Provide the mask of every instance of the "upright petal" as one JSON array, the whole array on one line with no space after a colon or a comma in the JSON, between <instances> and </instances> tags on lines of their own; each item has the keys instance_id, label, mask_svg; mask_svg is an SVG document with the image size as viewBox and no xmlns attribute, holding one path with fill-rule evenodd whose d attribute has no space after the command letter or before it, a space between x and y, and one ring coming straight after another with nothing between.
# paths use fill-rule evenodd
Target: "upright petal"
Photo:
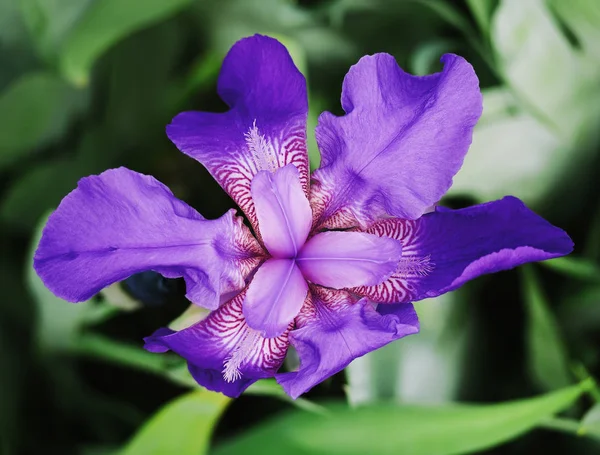
<instances>
[{"instance_id":1,"label":"upright petal","mask_svg":"<svg viewBox=\"0 0 600 455\"><path fill-rule=\"evenodd\" d=\"M387 279L396 270L397 264L401 257L402 247L400 242L391 239L358 232L342 232L332 231L319 233L311 238L304 246L297 259L297 263L305 278L313 283L338 289L363 285L375 285Z\"/></svg>"},{"instance_id":2,"label":"upright petal","mask_svg":"<svg viewBox=\"0 0 600 455\"><path fill-rule=\"evenodd\" d=\"M295 258L306 240L312 225L312 214L308 199L302 190L298 175L298 169L291 164L279 169L273 174L267 171L261 171L256 175L251 184L252 196L255 204L261 237L270 254L275 257L284 258Z\"/></svg>"},{"instance_id":3,"label":"upright petal","mask_svg":"<svg viewBox=\"0 0 600 455\"><path fill-rule=\"evenodd\" d=\"M217 308L221 294L244 287L244 278L260 263L261 249L232 210L217 220L206 220L188 205L174 197L168 188L150 176L139 174L124 168L119 168L80 180L77 188L65 197L57 209L49 218L34 258L34 267L48 288L60 297L73 302L86 300L108 285L142 271L153 270L169 278L185 277L188 299L209 308Z\"/></svg>"},{"instance_id":4,"label":"upright petal","mask_svg":"<svg viewBox=\"0 0 600 455\"><path fill-rule=\"evenodd\" d=\"M471 141L473 129L482 111L482 99L474 69L462 58L449 53L442 57L443 72L421 77L409 75L398 66L393 57L386 53L362 58L348 73L343 83L342 106L347 115L338 118L327 111L320 116L316 132L322 159L322 167L313 174L314 184L311 193L316 227L348 227L358 225L364 226L385 214L405 219L415 219L421 216L427 208L438 201L451 185L454 174L459 170Z\"/></svg>"},{"instance_id":5,"label":"upright petal","mask_svg":"<svg viewBox=\"0 0 600 455\"><path fill-rule=\"evenodd\" d=\"M565 255L572 251L573 243L566 233L532 212L519 200L513 197L506 197L500 200L459 210L452 210L440 207L416 221L389 219L376 222L367 232L400 240L403 245L403 255L396 272L389 280L376 286L360 287L352 290L377 302L407 302L436 296L455 289L466 282L483 274L506 270L528 262L538 261Z\"/></svg>"},{"instance_id":6,"label":"upright petal","mask_svg":"<svg viewBox=\"0 0 600 455\"><path fill-rule=\"evenodd\" d=\"M311 286L312 301L307 301L302 317L298 319L298 328L289 333L289 342L297 351L301 362L299 370L295 372L277 374L277 380L292 398L296 398L320 382L345 368L352 360L402 337L419 332L419 326L417 316L412 305L408 303L393 305L381 305L376 309L366 298L357 302L350 293Z\"/></svg>"},{"instance_id":7,"label":"upright petal","mask_svg":"<svg viewBox=\"0 0 600 455\"><path fill-rule=\"evenodd\" d=\"M237 397L248 387L261 378L273 377L285 358L288 346L288 333L286 332L279 337L267 339L248 327L242 314L242 303L245 296L245 291L212 313L207 318L192 326L177 332L167 329L160 329L145 339L145 350L159 353L171 350L187 360L189 369L194 378L199 384L207 389L223 393L231 397Z\"/></svg>"},{"instance_id":8,"label":"upright petal","mask_svg":"<svg viewBox=\"0 0 600 455\"><path fill-rule=\"evenodd\" d=\"M298 168L303 190L308 192L308 157L306 147L306 123L308 108L305 79L295 66L285 47L277 41L265 36L256 35L236 42L224 60L218 83L219 96L232 108L227 112L220 114L197 112L184 112L175 117L167 129L167 135L181 151L200 161L246 214L256 229L256 216L251 194L250 181L261 170L271 171L291 163Z\"/></svg>"},{"instance_id":9,"label":"upright petal","mask_svg":"<svg viewBox=\"0 0 600 455\"><path fill-rule=\"evenodd\" d=\"M293 259L268 259L258 270L250 283L243 307L243 312L248 325L253 329L259 331L262 336L270 338L278 336L285 332L287 328L297 315L302 306L307 294L308 286L305 280Z\"/></svg>"}]
</instances>

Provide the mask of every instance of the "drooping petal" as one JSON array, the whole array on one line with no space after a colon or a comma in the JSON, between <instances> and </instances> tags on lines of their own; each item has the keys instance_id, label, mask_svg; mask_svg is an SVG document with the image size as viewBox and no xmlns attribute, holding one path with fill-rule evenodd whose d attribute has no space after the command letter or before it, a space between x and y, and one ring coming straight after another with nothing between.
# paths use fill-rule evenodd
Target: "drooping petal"
<instances>
[{"instance_id":1,"label":"drooping petal","mask_svg":"<svg viewBox=\"0 0 600 455\"><path fill-rule=\"evenodd\" d=\"M184 277L187 288L187 297L194 302L209 308L217 308L221 294L243 288L245 278L261 261L261 248L232 210L217 220L206 220L188 205L174 197L170 190L155 179L121 167L80 180L77 188L65 197L57 209L49 218L34 258L35 269L47 287L60 297L73 302L86 300L108 285L142 271L153 270L169 278Z\"/></svg>"},{"instance_id":2,"label":"drooping petal","mask_svg":"<svg viewBox=\"0 0 600 455\"><path fill-rule=\"evenodd\" d=\"M359 225L364 226L385 214L405 219L417 219L448 190L471 142L472 131L482 111L482 100L477 78L470 64L459 56L447 54L442 57L443 72L421 77L409 75L398 66L393 57L386 53L364 57L350 69L343 83L342 106L347 115L337 117L325 111L320 117L316 132L322 159L321 168L313 173L314 184L310 189L316 227L340 228Z\"/></svg>"},{"instance_id":3,"label":"drooping petal","mask_svg":"<svg viewBox=\"0 0 600 455\"><path fill-rule=\"evenodd\" d=\"M291 163L298 168L303 191L308 192L308 158L306 146L306 123L308 108L305 78L296 67L284 46L274 39L264 36L256 35L241 40L234 45L224 60L218 83L218 93L231 109L225 113L184 112L175 117L167 129L167 135L181 151L200 161L246 214L256 229L256 216L251 194L250 181L261 170L271 171Z\"/></svg>"},{"instance_id":4,"label":"drooping petal","mask_svg":"<svg viewBox=\"0 0 600 455\"><path fill-rule=\"evenodd\" d=\"M393 239L357 232L342 232L332 231L319 233L311 238L304 246L297 259L297 263L305 278L313 283L338 289L363 285L375 285L385 280L396 270L397 264L401 257L402 249L401 243Z\"/></svg>"},{"instance_id":5,"label":"drooping petal","mask_svg":"<svg viewBox=\"0 0 600 455\"><path fill-rule=\"evenodd\" d=\"M277 374L277 380L292 398L296 398L320 382L345 368L352 360L402 337L419 332L419 326L417 316L411 303L392 305L381 305L376 309L366 298L358 301L347 292L311 286L312 301L308 301L301 317L297 319L298 328L289 333L289 342L297 351L300 358L300 369L295 372Z\"/></svg>"},{"instance_id":6,"label":"drooping petal","mask_svg":"<svg viewBox=\"0 0 600 455\"><path fill-rule=\"evenodd\" d=\"M285 332L287 328L297 315L300 310L307 295L308 285L293 259L268 259L258 270L250 283L243 307L243 312L248 325L253 329L259 331L262 336L270 338L278 336Z\"/></svg>"},{"instance_id":7,"label":"drooping petal","mask_svg":"<svg viewBox=\"0 0 600 455\"><path fill-rule=\"evenodd\" d=\"M242 303L245 296L245 291L220 307L199 323L177 332L167 329L160 329L145 339L145 349L152 352L162 353L171 350L187 360L189 370L197 382L208 389L219 392L231 397L237 397L253 383L262 378L273 377L285 358L288 346L288 331L278 337L267 339L248 327L242 314Z\"/></svg>"},{"instance_id":8,"label":"drooping petal","mask_svg":"<svg viewBox=\"0 0 600 455\"><path fill-rule=\"evenodd\" d=\"M296 257L299 250L305 242L311 228L312 220L312 214L308 199L302 189L297 168L293 165L289 164L273 173L266 171L260 171L251 182L252 197L254 201L259 225L259 230L263 241L270 254L275 257L286 258Z\"/></svg>"},{"instance_id":9,"label":"drooping petal","mask_svg":"<svg viewBox=\"0 0 600 455\"><path fill-rule=\"evenodd\" d=\"M377 302L407 302L436 296L455 289L466 282L483 274L506 270L528 262L539 261L565 255L572 251L573 243L567 234L531 211L518 198L506 197L500 200L458 210L452 210L440 207L416 221L389 219L377 222L366 231L377 235L399 239L403 245L403 254L396 273L387 281L376 286L355 288L354 291Z\"/></svg>"}]
</instances>

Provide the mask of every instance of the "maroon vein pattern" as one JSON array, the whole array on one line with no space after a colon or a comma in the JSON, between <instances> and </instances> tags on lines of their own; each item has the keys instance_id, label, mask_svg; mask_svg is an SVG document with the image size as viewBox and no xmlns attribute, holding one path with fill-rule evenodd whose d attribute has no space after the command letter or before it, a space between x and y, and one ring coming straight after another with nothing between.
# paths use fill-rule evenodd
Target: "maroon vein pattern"
<instances>
[{"instance_id":1,"label":"maroon vein pattern","mask_svg":"<svg viewBox=\"0 0 600 455\"><path fill-rule=\"evenodd\" d=\"M207 334L219 340L220 348L233 354L236 348L240 348L251 329L246 324L242 311L242 305L246 292L244 291L234 298L211 313L201 325L201 330ZM241 371L258 369L273 373L279 369L286 355L288 344L288 331L277 337L268 339L258 336L258 342L251 347L240 366Z\"/></svg>"},{"instance_id":2,"label":"maroon vein pattern","mask_svg":"<svg viewBox=\"0 0 600 455\"><path fill-rule=\"evenodd\" d=\"M421 253L418 247L419 237L422 233L420 220L403 220L392 218L376 222L366 230L362 231L380 236L390 237L401 241L403 247L401 260L397 270L387 281L375 286L363 286L351 289L361 296L365 296L375 302L392 303L410 302L416 294L414 283L432 271L434 265L429 261L429 257Z\"/></svg>"},{"instance_id":3,"label":"maroon vein pattern","mask_svg":"<svg viewBox=\"0 0 600 455\"><path fill-rule=\"evenodd\" d=\"M254 204L251 195L251 180L261 170L270 170L261 168L260 163L254 157L248 147L244 145L244 148L232 154L215 153L203 163L214 177L244 212L252 224L253 228L257 233L258 222L256 216ZM304 121L287 126L278 137L271 137L265 136L266 144L276 156L278 168L293 163L298 169L303 190L308 194L308 158L306 146L306 133Z\"/></svg>"}]
</instances>

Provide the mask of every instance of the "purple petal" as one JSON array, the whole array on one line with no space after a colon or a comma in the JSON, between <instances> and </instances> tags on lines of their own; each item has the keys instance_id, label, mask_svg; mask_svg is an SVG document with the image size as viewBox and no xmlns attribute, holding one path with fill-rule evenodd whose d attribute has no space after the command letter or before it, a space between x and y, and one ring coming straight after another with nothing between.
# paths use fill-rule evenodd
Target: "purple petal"
<instances>
[{"instance_id":1,"label":"purple petal","mask_svg":"<svg viewBox=\"0 0 600 455\"><path fill-rule=\"evenodd\" d=\"M200 161L246 214L256 228L256 215L251 195L250 181L261 170L272 171L291 163L298 168L303 191L308 191L308 157L306 147L306 123L308 108L305 79L295 66L285 47L277 41L265 36L256 35L236 42L224 60L218 83L219 96L232 108L224 114L197 112L184 112L175 117L167 129L167 135L181 151Z\"/></svg>"},{"instance_id":2,"label":"purple petal","mask_svg":"<svg viewBox=\"0 0 600 455\"><path fill-rule=\"evenodd\" d=\"M260 233L263 241L272 256L283 258L295 257L306 240L312 225L312 212L307 198L301 187L297 168L290 164L279 169L273 174L267 171L261 171L254 178L251 185L252 195L255 204Z\"/></svg>"},{"instance_id":3,"label":"purple petal","mask_svg":"<svg viewBox=\"0 0 600 455\"><path fill-rule=\"evenodd\" d=\"M388 219L375 223L367 232L400 240L403 245L403 255L396 273L385 282L377 286L355 288L356 292L378 302L407 302L436 296L458 288L467 281L482 275L512 268L525 263L553 258L569 254L573 248L573 243L564 231L552 225L531 211L519 200L513 197L506 197L500 200L459 210L454 210L438 207L434 213L430 213L415 221Z\"/></svg>"},{"instance_id":4,"label":"purple petal","mask_svg":"<svg viewBox=\"0 0 600 455\"><path fill-rule=\"evenodd\" d=\"M345 368L352 360L402 337L419 332L419 326L417 316L412 305L408 303L393 305L381 305L382 309L376 309L366 298L356 302L349 293L316 287L311 287L312 301L307 309L303 309L303 318L298 320L299 328L289 333L289 341L299 354L301 365L297 372L285 373L276 375L277 380L288 394L294 399L307 391L320 382Z\"/></svg>"},{"instance_id":5,"label":"purple petal","mask_svg":"<svg viewBox=\"0 0 600 455\"><path fill-rule=\"evenodd\" d=\"M358 232L323 232L314 236L306 243L297 259L297 264L306 279L316 284L338 289L363 285L375 285L385 280L395 271L402 252L402 247L400 242L386 238Z\"/></svg>"},{"instance_id":6,"label":"purple petal","mask_svg":"<svg viewBox=\"0 0 600 455\"><path fill-rule=\"evenodd\" d=\"M269 259L259 268L251 282L243 306L243 312L248 325L253 329L259 331L263 337L270 338L278 336L285 332L300 310L307 295L308 286L302 274L292 259Z\"/></svg>"},{"instance_id":7,"label":"purple petal","mask_svg":"<svg viewBox=\"0 0 600 455\"><path fill-rule=\"evenodd\" d=\"M150 176L139 174L124 168L119 168L80 180L77 188L65 197L57 209L49 218L34 258L34 268L48 288L60 297L73 302L86 300L108 285L142 271L153 270L169 278L184 277L187 285L187 297L194 302L210 308L218 307L220 295L244 287L244 279L260 262L261 249L240 218L236 219L232 210L217 220L206 220L188 205L174 197L168 188Z\"/></svg>"},{"instance_id":8,"label":"purple petal","mask_svg":"<svg viewBox=\"0 0 600 455\"><path fill-rule=\"evenodd\" d=\"M198 383L210 390L221 392L231 397L237 397L251 384L262 378L272 377L281 365L286 354L288 345L288 332L276 338L267 339L248 327L242 314L242 302L245 296L243 292L219 308L202 321L186 329L176 332L166 329L160 329L149 337L145 338L145 349L154 352L163 352L171 350L187 360L189 370Z\"/></svg>"},{"instance_id":9,"label":"purple petal","mask_svg":"<svg viewBox=\"0 0 600 455\"><path fill-rule=\"evenodd\" d=\"M438 201L451 185L453 177L460 167L471 141L473 129L482 111L482 99L474 69L463 58L450 54L442 56L443 72L421 77L409 75L399 68L393 57L386 53L364 57L351 68L344 81L341 105L347 114L339 118L327 112L320 116L316 132L318 144L322 154L322 166L313 175L315 183L311 189L311 193L316 226L335 228L365 225L385 214L405 219L415 219L421 216L427 208Z\"/></svg>"}]
</instances>

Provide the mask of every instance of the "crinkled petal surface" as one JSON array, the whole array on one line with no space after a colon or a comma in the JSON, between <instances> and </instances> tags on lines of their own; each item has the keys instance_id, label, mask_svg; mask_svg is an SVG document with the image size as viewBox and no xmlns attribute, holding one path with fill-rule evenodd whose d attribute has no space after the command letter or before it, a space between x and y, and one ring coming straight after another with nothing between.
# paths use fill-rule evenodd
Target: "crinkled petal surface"
<instances>
[{"instance_id":1,"label":"crinkled petal surface","mask_svg":"<svg viewBox=\"0 0 600 455\"><path fill-rule=\"evenodd\" d=\"M573 248L573 243L564 231L554 226L530 210L518 198L506 197L500 200L458 210L454 210L438 207L435 212L427 214L415 221L393 219L381 220L366 231L377 235L399 239L403 245L403 255L396 273L387 281L377 286L357 288L353 290L377 302L407 302L436 296L455 289L468 281L481 275L509 269L525 263L553 258L569 254Z\"/></svg>"},{"instance_id":2,"label":"crinkled petal surface","mask_svg":"<svg viewBox=\"0 0 600 455\"><path fill-rule=\"evenodd\" d=\"M314 236L306 243L297 259L297 263L305 278L313 283L338 289L363 285L375 285L387 279L394 272L401 257L402 249L401 243L397 240L358 232L340 232L333 231L320 233Z\"/></svg>"},{"instance_id":3,"label":"crinkled petal surface","mask_svg":"<svg viewBox=\"0 0 600 455\"><path fill-rule=\"evenodd\" d=\"M248 325L252 328L259 331L263 336L271 338L281 335L298 314L307 295L308 285L298 267L293 259L268 259L259 269L252 279L243 306L243 312Z\"/></svg>"},{"instance_id":4,"label":"crinkled petal surface","mask_svg":"<svg viewBox=\"0 0 600 455\"><path fill-rule=\"evenodd\" d=\"M197 382L207 389L223 393L231 397L237 397L248 387L259 379L273 376L283 362L288 346L288 332L278 337L266 339L248 327L242 314L242 303L246 293L243 292L219 308L202 321L188 328L177 332L167 329L160 329L145 339L145 350L161 353L171 350L187 360L189 370Z\"/></svg>"},{"instance_id":5,"label":"crinkled petal surface","mask_svg":"<svg viewBox=\"0 0 600 455\"><path fill-rule=\"evenodd\" d=\"M366 298L357 302L348 292L315 287L311 287L312 300L307 302L302 315L298 320L298 328L289 333L290 344L295 347L300 358L300 369L295 372L277 374L277 380L292 398L296 398L327 378L345 368L352 360L402 337L419 332L418 318L412 304L407 303L395 305L381 305L376 309Z\"/></svg>"},{"instance_id":6,"label":"crinkled petal surface","mask_svg":"<svg viewBox=\"0 0 600 455\"><path fill-rule=\"evenodd\" d=\"M282 258L288 258L295 257L307 238L312 225L312 211L305 193L302 189L297 168L293 165L289 164L273 173L266 171L260 171L253 179L251 185L252 197L254 201L262 240L272 256Z\"/></svg>"},{"instance_id":7,"label":"crinkled petal surface","mask_svg":"<svg viewBox=\"0 0 600 455\"><path fill-rule=\"evenodd\" d=\"M289 54L283 45L274 39L264 36L256 35L241 40L234 45L224 60L218 83L219 96L232 108L227 112L220 114L197 112L185 112L176 116L167 128L167 135L181 151L200 161L247 215L256 229L257 225L254 204L251 197L251 180L261 170L273 171L292 162L298 169L303 190L308 192L308 158L306 146L306 124L308 108L306 85L304 77L295 66Z\"/></svg>"},{"instance_id":8,"label":"crinkled petal surface","mask_svg":"<svg viewBox=\"0 0 600 455\"><path fill-rule=\"evenodd\" d=\"M363 226L385 214L405 219L415 219L421 216L427 208L438 201L451 185L454 174L459 170L471 141L473 129L482 111L482 99L475 73L471 65L459 56L447 54L442 57L443 71L432 75L419 77L408 74L399 67L393 57L386 53L364 57L350 69L343 83L342 106L347 115L337 117L327 112L320 116L316 132L322 159L321 168L314 172L311 196L316 226L333 228Z\"/></svg>"},{"instance_id":9,"label":"crinkled petal surface","mask_svg":"<svg viewBox=\"0 0 600 455\"><path fill-rule=\"evenodd\" d=\"M206 220L188 205L174 197L168 188L153 178L120 167L80 180L77 188L65 197L57 209L49 218L34 258L34 268L48 288L60 297L73 302L86 300L108 285L142 271L154 270L169 278L185 277L188 299L209 308L217 308L222 293L243 288L245 276L259 264L261 249L232 210L217 220Z\"/></svg>"}]
</instances>

